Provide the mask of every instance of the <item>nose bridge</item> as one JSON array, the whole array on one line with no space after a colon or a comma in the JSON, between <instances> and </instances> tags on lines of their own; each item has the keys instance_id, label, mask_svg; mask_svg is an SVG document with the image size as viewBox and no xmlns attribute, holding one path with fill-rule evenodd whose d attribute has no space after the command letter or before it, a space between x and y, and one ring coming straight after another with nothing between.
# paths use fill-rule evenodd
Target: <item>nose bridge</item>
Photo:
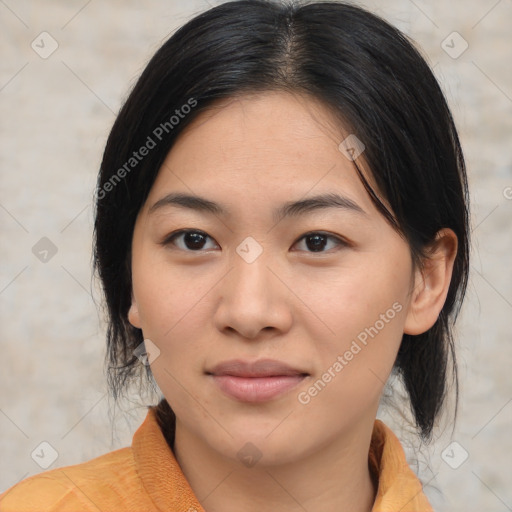
<instances>
[{"instance_id":1,"label":"nose bridge","mask_svg":"<svg viewBox=\"0 0 512 512\"><path fill-rule=\"evenodd\" d=\"M262 246L253 239L242 242L230 256L230 271L223 282L220 291L220 301L216 316L217 327L222 330L228 327L237 331L244 337L253 338L264 328L273 327L281 331L290 328L291 317L284 291L279 281L270 269L277 266L270 261L270 251L264 250Z\"/></svg>"},{"instance_id":2,"label":"nose bridge","mask_svg":"<svg viewBox=\"0 0 512 512\"><path fill-rule=\"evenodd\" d=\"M242 298L246 294L254 297L261 294L265 295L266 292L270 292L272 285L271 280L272 274L267 267L269 263L269 251L264 249L261 244L251 237L248 237L238 245L232 256L232 269L230 279L230 292L235 294Z\"/></svg>"}]
</instances>

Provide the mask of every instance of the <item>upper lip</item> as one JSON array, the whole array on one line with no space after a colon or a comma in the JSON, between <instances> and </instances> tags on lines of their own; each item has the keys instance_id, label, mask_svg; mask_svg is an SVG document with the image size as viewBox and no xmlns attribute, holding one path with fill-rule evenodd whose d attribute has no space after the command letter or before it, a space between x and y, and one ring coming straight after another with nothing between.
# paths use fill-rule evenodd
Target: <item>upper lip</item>
<instances>
[{"instance_id":1,"label":"upper lip","mask_svg":"<svg viewBox=\"0 0 512 512\"><path fill-rule=\"evenodd\" d=\"M264 359L251 362L238 359L222 362L216 365L205 373L220 376L227 375L239 377L261 377L280 376L303 375L307 375L307 372L294 368L283 362L269 359Z\"/></svg>"}]
</instances>

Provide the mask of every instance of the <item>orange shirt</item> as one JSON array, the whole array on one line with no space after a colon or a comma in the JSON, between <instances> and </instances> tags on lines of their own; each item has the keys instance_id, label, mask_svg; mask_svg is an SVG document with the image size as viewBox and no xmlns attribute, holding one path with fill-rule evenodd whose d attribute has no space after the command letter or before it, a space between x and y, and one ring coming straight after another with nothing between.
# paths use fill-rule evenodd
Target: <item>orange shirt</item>
<instances>
[{"instance_id":1,"label":"orange shirt","mask_svg":"<svg viewBox=\"0 0 512 512\"><path fill-rule=\"evenodd\" d=\"M0 512L144 512L204 512L166 441L158 425L153 407L149 409L146 419L134 434L131 447L122 448L80 464L53 469L28 478L13 486L0 495ZM379 420L375 420L369 455L370 465L379 476L378 491L372 512L434 512L423 492L420 482L408 465L400 442L390 429Z\"/></svg>"}]
</instances>

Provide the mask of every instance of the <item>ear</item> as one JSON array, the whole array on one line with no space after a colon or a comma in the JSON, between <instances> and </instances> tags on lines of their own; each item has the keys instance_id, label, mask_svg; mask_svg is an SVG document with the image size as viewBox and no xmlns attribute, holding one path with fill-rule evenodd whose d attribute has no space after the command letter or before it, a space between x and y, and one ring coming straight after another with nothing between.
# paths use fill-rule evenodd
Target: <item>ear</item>
<instances>
[{"instance_id":1,"label":"ear","mask_svg":"<svg viewBox=\"0 0 512 512\"><path fill-rule=\"evenodd\" d=\"M139 314L138 307L134 298L132 294L132 300L131 305L128 312L128 319L131 325L137 328L142 328L141 326Z\"/></svg>"},{"instance_id":2,"label":"ear","mask_svg":"<svg viewBox=\"0 0 512 512\"><path fill-rule=\"evenodd\" d=\"M434 241L427 250L427 255L423 262L423 267L415 271L414 287L411 293L411 300L404 327L404 334L417 335L424 333L434 325L437 320L445 302L452 276L453 266L457 252L458 241L454 232L448 228L444 228L437 233Z\"/></svg>"}]
</instances>

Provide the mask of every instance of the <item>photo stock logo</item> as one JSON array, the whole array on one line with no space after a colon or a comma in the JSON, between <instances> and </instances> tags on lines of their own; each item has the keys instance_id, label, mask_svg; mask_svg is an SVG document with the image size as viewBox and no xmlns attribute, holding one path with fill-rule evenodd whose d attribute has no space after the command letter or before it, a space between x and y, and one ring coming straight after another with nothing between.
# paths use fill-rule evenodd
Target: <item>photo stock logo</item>
<instances>
[{"instance_id":1,"label":"photo stock logo","mask_svg":"<svg viewBox=\"0 0 512 512\"><path fill-rule=\"evenodd\" d=\"M462 37L460 33L454 31L447 36L441 43L441 48L453 59L457 59L466 51L469 46L466 40Z\"/></svg>"},{"instance_id":2,"label":"photo stock logo","mask_svg":"<svg viewBox=\"0 0 512 512\"><path fill-rule=\"evenodd\" d=\"M251 442L247 442L239 451L237 454L237 458L242 462L242 464L249 468L251 468L260 460L262 456L262 452Z\"/></svg>"},{"instance_id":3,"label":"photo stock logo","mask_svg":"<svg viewBox=\"0 0 512 512\"><path fill-rule=\"evenodd\" d=\"M237 254L249 264L253 262L262 254L263 250L262 246L252 237L248 236L237 246L236 250Z\"/></svg>"},{"instance_id":4,"label":"photo stock logo","mask_svg":"<svg viewBox=\"0 0 512 512\"><path fill-rule=\"evenodd\" d=\"M55 255L58 251L57 247L50 239L46 237L42 237L32 248L32 252L42 263L46 263L50 261Z\"/></svg>"},{"instance_id":5,"label":"photo stock logo","mask_svg":"<svg viewBox=\"0 0 512 512\"><path fill-rule=\"evenodd\" d=\"M339 150L348 160L353 161L357 159L364 151L366 147L360 139L354 134L351 134L341 142L338 147Z\"/></svg>"},{"instance_id":6,"label":"photo stock logo","mask_svg":"<svg viewBox=\"0 0 512 512\"><path fill-rule=\"evenodd\" d=\"M56 449L49 443L47 441L43 441L33 450L31 454L31 458L43 469L47 469L56 461L58 457L58 453Z\"/></svg>"},{"instance_id":7,"label":"photo stock logo","mask_svg":"<svg viewBox=\"0 0 512 512\"><path fill-rule=\"evenodd\" d=\"M144 366L148 366L152 364L160 355L160 349L150 339L146 339L136 347L133 353L140 361Z\"/></svg>"},{"instance_id":8,"label":"photo stock logo","mask_svg":"<svg viewBox=\"0 0 512 512\"><path fill-rule=\"evenodd\" d=\"M136 150L132 151L131 155L117 171L106 181L98 188L97 196L99 200L103 199L134 169L138 166L151 151L163 140L164 136L170 133L192 110L197 104L197 100L190 98L186 104L175 110L168 120L161 123L147 137L144 143Z\"/></svg>"},{"instance_id":9,"label":"photo stock logo","mask_svg":"<svg viewBox=\"0 0 512 512\"><path fill-rule=\"evenodd\" d=\"M367 327L358 334L356 338L352 340L350 347L342 354L338 355L336 359L322 375L306 390L300 392L297 397L299 403L306 405L310 403L312 398L316 397L353 359L358 354L368 345L369 338L373 339L403 308L399 302L395 302L386 312L379 315L379 319L375 321L373 325Z\"/></svg>"},{"instance_id":10,"label":"photo stock logo","mask_svg":"<svg viewBox=\"0 0 512 512\"><path fill-rule=\"evenodd\" d=\"M441 454L443 461L453 469L457 469L469 458L469 453L457 441L453 441L451 444L446 447Z\"/></svg>"},{"instance_id":11,"label":"photo stock logo","mask_svg":"<svg viewBox=\"0 0 512 512\"><path fill-rule=\"evenodd\" d=\"M49 58L57 49L59 45L57 41L47 32L43 31L32 41L31 46L34 51L43 59Z\"/></svg>"}]
</instances>

